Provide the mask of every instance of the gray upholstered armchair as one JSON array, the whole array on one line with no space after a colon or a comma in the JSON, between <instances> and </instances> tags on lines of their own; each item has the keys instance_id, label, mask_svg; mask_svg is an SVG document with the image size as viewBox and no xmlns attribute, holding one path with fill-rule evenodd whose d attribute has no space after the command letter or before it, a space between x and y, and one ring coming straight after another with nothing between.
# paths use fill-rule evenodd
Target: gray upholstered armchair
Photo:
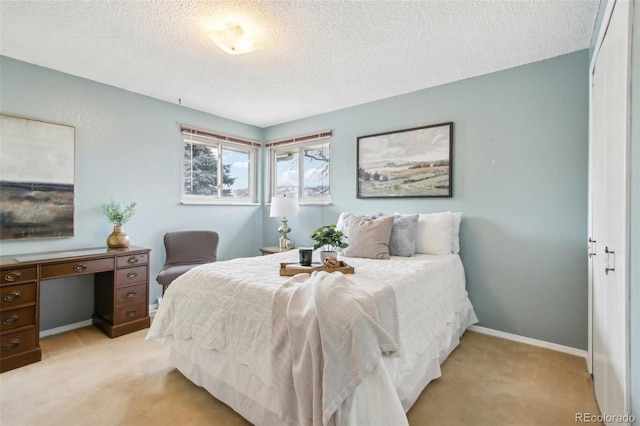
<instances>
[{"instance_id":1,"label":"gray upholstered armchair","mask_svg":"<svg viewBox=\"0 0 640 426\"><path fill-rule=\"evenodd\" d=\"M193 231L179 231L166 233L164 237L164 242L166 253L166 261L164 266L156 278L157 282L163 287L163 296L170 283L184 273L196 266L207 263L215 262L217 259L217 250L219 239L218 233L214 231L205 231L195 230Z\"/></svg>"}]
</instances>

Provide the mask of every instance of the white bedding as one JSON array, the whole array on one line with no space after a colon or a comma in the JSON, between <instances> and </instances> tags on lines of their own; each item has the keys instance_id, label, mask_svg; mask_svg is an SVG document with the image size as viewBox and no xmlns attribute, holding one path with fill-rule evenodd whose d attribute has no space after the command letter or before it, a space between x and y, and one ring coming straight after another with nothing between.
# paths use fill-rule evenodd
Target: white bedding
<instances>
[{"instance_id":1,"label":"white bedding","mask_svg":"<svg viewBox=\"0 0 640 426\"><path fill-rule=\"evenodd\" d=\"M272 388L274 384L271 365L271 306L275 290L289 278L278 276L279 262L297 262L297 250L268 256L238 259L199 266L174 281L167 291L147 337L162 341L185 342L191 352L198 352L198 358L210 353L232 365L236 365L260 387ZM398 306L400 357L381 359L382 375L370 381L383 380L387 375L400 396L399 401L406 412L427 382L434 377L434 372L421 372L425 379L409 377L422 367L416 365L416 360L443 360L451 349L449 340L457 342L457 336L469 325L477 321L466 292L463 266L458 255L420 255L409 258L393 258L387 261L353 258L341 258L357 270L352 278L357 281L359 277L381 280L393 288ZM252 401L272 411L277 411L272 401ZM255 417L230 403L232 407L252 421ZM251 393L238 383L227 384L241 392ZM358 400L357 396L354 400L354 411Z\"/></svg>"}]
</instances>

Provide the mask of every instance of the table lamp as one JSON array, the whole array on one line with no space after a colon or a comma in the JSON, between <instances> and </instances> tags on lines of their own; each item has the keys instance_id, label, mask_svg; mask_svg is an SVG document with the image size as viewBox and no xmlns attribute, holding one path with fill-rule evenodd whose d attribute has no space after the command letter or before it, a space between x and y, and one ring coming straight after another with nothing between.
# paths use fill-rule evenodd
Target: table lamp
<instances>
[{"instance_id":1,"label":"table lamp","mask_svg":"<svg viewBox=\"0 0 640 426\"><path fill-rule=\"evenodd\" d=\"M298 216L299 207L297 198L293 197L286 197L286 195L281 197L272 197L271 202L270 217L282 217L282 225L276 230L283 235L279 238L279 248L283 250L287 249L287 245L290 240L287 238L287 234L291 231L287 224L287 217L293 217Z\"/></svg>"}]
</instances>

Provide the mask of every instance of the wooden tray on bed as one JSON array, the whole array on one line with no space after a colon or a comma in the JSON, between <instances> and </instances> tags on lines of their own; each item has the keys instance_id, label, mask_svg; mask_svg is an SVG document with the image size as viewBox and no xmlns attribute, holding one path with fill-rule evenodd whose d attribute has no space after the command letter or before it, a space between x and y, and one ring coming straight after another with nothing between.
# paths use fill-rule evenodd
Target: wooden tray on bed
<instances>
[{"instance_id":1,"label":"wooden tray on bed","mask_svg":"<svg viewBox=\"0 0 640 426\"><path fill-rule=\"evenodd\" d=\"M328 268L324 267L321 263L315 262L310 266L303 266L298 263L280 263L280 276L292 276L297 274L306 273L311 273L314 271L321 271L334 272L338 271L344 274L354 274L355 271L353 267L350 266L343 261L339 261L339 266L336 268Z\"/></svg>"}]
</instances>

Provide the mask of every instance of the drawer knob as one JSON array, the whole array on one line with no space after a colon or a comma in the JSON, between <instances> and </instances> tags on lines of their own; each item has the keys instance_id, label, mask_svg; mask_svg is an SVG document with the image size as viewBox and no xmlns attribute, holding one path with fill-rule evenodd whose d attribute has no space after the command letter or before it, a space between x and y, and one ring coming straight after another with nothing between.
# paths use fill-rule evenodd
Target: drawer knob
<instances>
[{"instance_id":1,"label":"drawer knob","mask_svg":"<svg viewBox=\"0 0 640 426\"><path fill-rule=\"evenodd\" d=\"M137 309L132 309L134 310L131 310L126 313L127 317L134 317L136 315L137 311Z\"/></svg>"},{"instance_id":2,"label":"drawer knob","mask_svg":"<svg viewBox=\"0 0 640 426\"><path fill-rule=\"evenodd\" d=\"M127 262L130 264L134 264L138 262L139 261L137 257L136 256L132 256L130 257L129 257Z\"/></svg>"},{"instance_id":3,"label":"drawer knob","mask_svg":"<svg viewBox=\"0 0 640 426\"><path fill-rule=\"evenodd\" d=\"M17 271L6 274L4 277L5 281L13 282L21 278L22 277L22 273L20 271Z\"/></svg>"},{"instance_id":4,"label":"drawer knob","mask_svg":"<svg viewBox=\"0 0 640 426\"><path fill-rule=\"evenodd\" d=\"M3 296L3 300L7 302L11 302L16 300L20 298L21 296L21 292L19 291L13 291Z\"/></svg>"},{"instance_id":5,"label":"drawer knob","mask_svg":"<svg viewBox=\"0 0 640 426\"><path fill-rule=\"evenodd\" d=\"M134 271L127 273L127 278L132 279L136 277L137 277L138 273Z\"/></svg>"},{"instance_id":6,"label":"drawer knob","mask_svg":"<svg viewBox=\"0 0 640 426\"><path fill-rule=\"evenodd\" d=\"M74 269L75 272L82 272L86 270L87 269L87 265L85 264L76 264L73 269Z\"/></svg>"},{"instance_id":7,"label":"drawer knob","mask_svg":"<svg viewBox=\"0 0 640 426\"><path fill-rule=\"evenodd\" d=\"M10 340L5 344L3 345L2 349L6 351L8 351L15 350L20 344L20 339L16 339L18 338Z\"/></svg>"},{"instance_id":8,"label":"drawer knob","mask_svg":"<svg viewBox=\"0 0 640 426\"><path fill-rule=\"evenodd\" d=\"M3 319L2 323L5 325L12 325L16 323L20 320L20 317L21 316L13 314L15 315L11 315Z\"/></svg>"},{"instance_id":9,"label":"drawer knob","mask_svg":"<svg viewBox=\"0 0 640 426\"><path fill-rule=\"evenodd\" d=\"M131 291L127 293L127 297L129 298L133 298L137 295L137 291Z\"/></svg>"}]
</instances>

